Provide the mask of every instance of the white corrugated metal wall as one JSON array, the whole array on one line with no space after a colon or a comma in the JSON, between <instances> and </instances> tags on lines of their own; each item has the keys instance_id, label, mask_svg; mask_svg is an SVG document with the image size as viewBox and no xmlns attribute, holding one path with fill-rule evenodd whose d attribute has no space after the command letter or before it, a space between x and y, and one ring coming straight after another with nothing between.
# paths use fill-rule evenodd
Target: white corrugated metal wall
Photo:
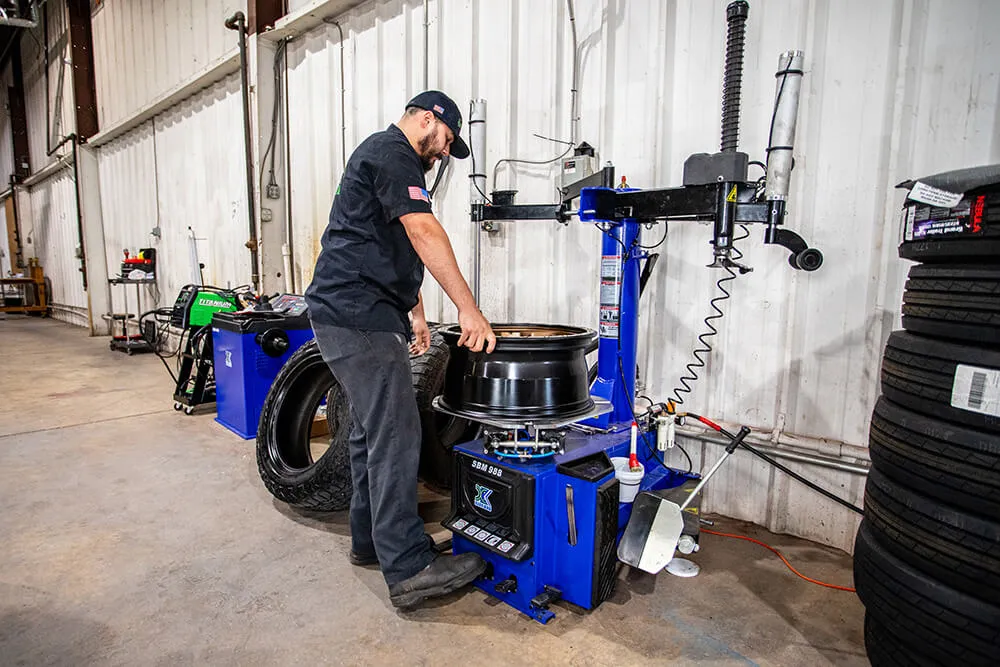
<instances>
[{"instance_id":1,"label":"white corrugated metal wall","mask_svg":"<svg viewBox=\"0 0 1000 667\"><path fill-rule=\"evenodd\" d=\"M51 301L54 305L52 317L82 326L87 326L87 298L84 290L80 262L76 255L79 240L72 169L63 169L56 175L31 188L30 197L32 214L27 229L22 229L22 234L34 244L35 253L45 271L46 278L51 279Z\"/></svg>"},{"instance_id":2,"label":"white corrugated metal wall","mask_svg":"<svg viewBox=\"0 0 1000 667\"><path fill-rule=\"evenodd\" d=\"M116 271L125 247L134 252L143 246L157 249L158 290L143 295L144 306L169 305L183 285L192 282L193 271L190 256L190 227L195 234L206 283L226 287L249 282L250 270L249 254L243 245L246 240L246 204L239 79L235 74L101 147L99 155L102 204L109 270ZM121 289L112 294L115 304L121 304ZM133 304L136 296L132 290L128 297ZM151 233L158 226L160 234L158 238Z\"/></svg>"},{"instance_id":3,"label":"white corrugated metal wall","mask_svg":"<svg viewBox=\"0 0 1000 667\"><path fill-rule=\"evenodd\" d=\"M862 443L874 384L870 374L880 347L883 303L892 320L901 271L884 266L894 255L894 184L905 177L997 159L997 142L976 140L976 133L991 137L996 130L997 78L983 49L1000 50L987 36L1000 17L1000 9L984 2L967 2L960 14L981 20L945 22L952 10L943 3L830 3L775 0L755 3L749 25L741 147L761 157L774 93L773 72L781 49L804 48L807 62L789 225L827 253L827 267L812 275L789 271L783 251L762 246L758 229L744 247L755 272L736 281L708 381L697 384L692 402L725 418L773 428L781 412L790 432ZM717 149L725 3L606 3L576 2L581 46L581 138L591 142L637 187L678 184L686 155ZM490 102L487 164L510 155L532 159L554 155L553 146L530 135L568 136L570 49L564 3L505 2L432 4L432 84L463 100L479 95ZM551 320L594 325L598 232L588 226L518 222L487 241L484 256L484 310L495 320ZM299 284L307 283L339 172L339 49L337 28L324 26L294 41L289 48L292 186ZM403 102L420 87L420 3L368 3L342 18L346 39L348 148L397 118ZM644 310L643 370L650 392L665 396L689 355L720 274L702 268L709 260L709 231L700 225L674 224ZM436 207L455 242L460 262L469 267L467 163L459 163ZM552 200L554 168L504 166L497 185L520 189L519 202ZM936 85L918 74L944 69L953 95L929 94ZM446 319L455 317L434 286L428 285L428 305ZM438 63L435 55L445 43L450 57ZM663 228L655 228L645 238L657 241Z\"/></svg>"},{"instance_id":4,"label":"white corrugated metal wall","mask_svg":"<svg viewBox=\"0 0 1000 667\"><path fill-rule=\"evenodd\" d=\"M156 239L150 233L157 226L156 183L152 130L153 123L149 122L101 147L99 154L102 212L105 235L105 248L109 273L116 274L123 258L123 248L135 253L142 247L155 247ZM136 291L134 287L112 287L111 297L115 312L121 312L126 303L124 289L128 290L127 298L133 313L136 309ZM154 307L155 291L149 295L149 286L143 286L143 306Z\"/></svg>"},{"instance_id":5,"label":"white corrugated metal wall","mask_svg":"<svg viewBox=\"0 0 1000 667\"><path fill-rule=\"evenodd\" d=\"M173 0L167 3L160 0L105 0L104 5L92 18L96 70L95 74L101 128L107 128L149 104L180 84L203 71L236 48L236 33L225 28L223 21L238 10L247 11L245 0Z\"/></svg>"},{"instance_id":6,"label":"white corrugated metal wall","mask_svg":"<svg viewBox=\"0 0 1000 667\"><path fill-rule=\"evenodd\" d=\"M247 239L247 206L240 85L238 74L232 76L192 97L155 119L156 173L160 225L163 232L162 276L166 278L159 286L170 304L180 287L190 282L191 273L188 252L189 225L202 241L198 243L199 260L205 265L204 276L205 283L229 288L249 282L251 273L249 255L244 245ZM140 222L140 229L144 230L149 226Z\"/></svg>"},{"instance_id":7,"label":"white corrugated metal wall","mask_svg":"<svg viewBox=\"0 0 1000 667\"><path fill-rule=\"evenodd\" d=\"M68 24L65 0L53 0L46 4L43 14L47 18L48 32L48 81L45 76L45 51L42 46L45 36L44 24L40 15L38 27L25 31L20 40L25 92L26 113L28 118L29 150L32 172L38 172L56 158L47 155L63 137L75 132L75 120ZM68 144L59 151L60 156L72 151ZM48 85L48 105L46 105L46 85Z\"/></svg>"},{"instance_id":8,"label":"white corrugated metal wall","mask_svg":"<svg viewBox=\"0 0 1000 667\"><path fill-rule=\"evenodd\" d=\"M722 419L865 447L867 422L877 391L877 370L882 342L895 323L904 266L895 256L897 195L892 186L907 177L1000 160L997 115L999 43L991 36L1000 24L1000 6L983 0L876 3L785 0L753 2L748 29L740 148L762 159L773 98L778 53L791 47L805 50L806 66L788 224L825 252L827 266L812 275L790 271L783 250L762 246L759 229L742 246L754 272L735 281L713 355L687 403ZM717 150L726 2L635 3L577 0L582 138L595 145L635 187L679 185L686 156ZM465 106L471 97L488 100L487 166L507 156L544 160L558 149L532 133L563 139L569 135L569 83L572 49L565 2L431 2L431 87L440 87ZM596 324L598 233L590 226L524 222L507 225L483 243L483 309L492 320ZM339 35L335 26L324 26L294 40L288 48L292 191L297 283L307 285L340 170ZM402 104L422 87L422 9L419 2L394 1L365 4L339 18L346 34L347 148L399 117ZM709 227L674 223L643 306L640 370L648 395L667 398L689 358L720 274L703 267L710 261ZM739 459L706 498L705 506L850 548L856 520L750 461ZM452 238L463 269L470 269L467 161L458 163L434 206ZM552 201L554 167L502 167L496 187L516 187L520 203ZM430 278L424 292L430 313L448 321L456 316ZM827 483L859 502L863 479L831 472ZM660 227L645 234L646 244L660 239ZM815 525L819 510L833 518Z\"/></svg>"},{"instance_id":9,"label":"white corrugated metal wall","mask_svg":"<svg viewBox=\"0 0 1000 667\"><path fill-rule=\"evenodd\" d=\"M61 158L72 154L72 146L69 142L56 151L56 147L64 137L75 132L75 116L67 14L65 0L52 0L46 4L40 16L40 26L26 31L20 40L25 92L25 104L28 121L29 153L32 173L38 172ZM76 209L77 205L72 167L68 166L30 187L30 214L23 217L21 230L27 244L31 243L52 286L53 317L86 326L87 300L80 271L81 263L77 256L79 241ZM45 25L48 31L48 81L45 75Z\"/></svg>"}]
</instances>

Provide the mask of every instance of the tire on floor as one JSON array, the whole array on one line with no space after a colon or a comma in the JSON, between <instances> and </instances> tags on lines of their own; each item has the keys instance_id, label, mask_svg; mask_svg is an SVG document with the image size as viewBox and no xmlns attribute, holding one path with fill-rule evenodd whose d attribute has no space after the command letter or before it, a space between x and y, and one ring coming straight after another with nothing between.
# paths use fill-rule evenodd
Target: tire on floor
<instances>
[{"instance_id":1,"label":"tire on floor","mask_svg":"<svg viewBox=\"0 0 1000 667\"><path fill-rule=\"evenodd\" d=\"M348 509L352 492L348 445L352 425L349 402L322 357L315 341L309 341L291 356L278 374L263 406L257 441L258 470L267 490L278 499L300 509L316 511L339 511ZM432 399L441 392L448 355L447 345L438 333L433 335L430 349L422 355L410 356L413 384L421 422L421 433L412 435L421 439L420 475L427 482L445 489L450 488L452 470L451 449L455 444L477 437L478 425L465 420L450 418L432 409ZM330 446L315 462L308 443L313 417L325 395L327 399L327 420L330 436Z\"/></svg>"},{"instance_id":2,"label":"tire on floor","mask_svg":"<svg viewBox=\"0 0 1000 667\"><path fill-rule=\"evenodd\" d=\"M274 497L297 508L315 511L339 511L349 508L352 491L348 447L351 424L349 402L323 359L314 339L300 347L288 360L277 375L264 403L258 428L256 452L259 472L264 485ZM327 419L330 429L330 447L314 462L310 447L310 436L314 417L324 397L327 397Z\"/></svg>"},{"instance_id":3,"label":"tire on floor","mask_svg":"<svg viewBox=\"0 0 1000 667\"><path fill-rule=\"evenodd\" d=\"M865 494L865 516L869 527L890 553L920 571L960 591L991 604L1000 605L1000 523L950 506L938 500L925 497L890 479L875 467L868 476Z\"/></svg>"},{"instance_id":4,"label":"tire on floor","mask_svg":"<svg viewBox=\"0 0 1000 667\"><path fill-rule=\"evenodd\" d=\"M877 540L866 519L861 525L855 546L854 563L855 586L868 615L914 652L940 664L955 664L989 667L996 665L1000 650L1000 608L972 597L945 585L895 557Z\"/></svg>"},{"instance_id":5,"label":"tire on floor","mask_svg":"<svg viewBox=\"0 0 1000 667\"><path fill-rule=\"evenodd\" d=\"M901 642L895 637L880 623L874 619L871 615L866 613L864 624L864 640L869 661L873 667L939 667L939 663L929 659L925 656L912 652L909 646Z\"/></svg>"}]
</instances>

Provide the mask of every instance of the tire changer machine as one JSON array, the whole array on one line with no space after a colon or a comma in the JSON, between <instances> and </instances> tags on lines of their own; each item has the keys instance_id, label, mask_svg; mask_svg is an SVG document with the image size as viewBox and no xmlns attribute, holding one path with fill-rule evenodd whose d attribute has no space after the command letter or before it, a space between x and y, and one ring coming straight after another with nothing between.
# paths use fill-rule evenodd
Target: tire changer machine
<instances>
[{"instance_id":1,"label":"tire changer machine","mask_svg":"<svg viewBox=\"0 0 1000 667\"><path fill-rule=\"evenodd\" d=\"M477 391L491 393L506 407L518 403L519 392L551 397L556 384L492 368L493 358L453 346L444 395L435 399L436 410L484 424L483 438L454 447L454 481L451 512L442 524L453 532L453 552L477 552L488 564L486 572L474 585L543 624L554 617L550 604L561 599L588 610L596 607L613 593L619 561L657 573L672 558L682 532L697 541L698 518L683 510L749 431L745 427L731 437L727 452L704 478L666 467L660 453L672 445L673 417L636 416L634 406L640 263L649 257L637 244L641 224L671 221L711 221L714 225L712 267L749 272L731 256L736 225L765 224L764 243L786 247L792 268L808 271L819 269L824 257L794 232L782 227L792 167L792 153L803 59L801 50L780 55L764 185L748 180L748 155L737 151L740 91L747 2L737 1L727 8L728 33L722 109L722 145L719 154L694 154L685 161L683 186L652 190L614 189L614 168L610 165L564 190L562 203L551 205L484 205L473 196L472 221L487 229L493 221L538 220L567 221L572 214L603 229L597 378L582 390L592 399L584 407L544 419L529 411L519 417L504 408L492 411L462 400ZM634 451L646 470L635 503L619 503L619 484L609 457L627 456ZM673 525L663 536L663 506L670 506ZM571 213L570 204L579 197L579 208ZM652 266L646 261L644 278Z\"/></svg>"}]
</instances>

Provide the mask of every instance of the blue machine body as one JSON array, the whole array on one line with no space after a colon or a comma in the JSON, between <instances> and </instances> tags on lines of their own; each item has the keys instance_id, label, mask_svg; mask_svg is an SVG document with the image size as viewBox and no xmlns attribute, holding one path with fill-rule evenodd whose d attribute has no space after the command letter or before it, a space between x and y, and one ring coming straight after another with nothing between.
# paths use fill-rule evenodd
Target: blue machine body
<instances>
[{"instance_id":1,"label":"blue machine body","mask_svg":"<svg viewBox=\"0 0 1000 667\"><path fill-rule=\"evenodd\" d=\"M585 609L594 609L613 592L617 571L617 544L631 514L632 503L619 503L619 486L608 458L629 455L628 430L597 435L569 434L566 441L566 453L545 461L524 463L500 459L485 453L479 440L456 447L452 513L443 525L453 530L453 552L476 552L489 564L487 575L474 583L477 587L544 624L554 616L543 596L555 594L554 600L564 600ZM640 490L676 488L695 476L667 468L652 458L652 453L639 448L646 471ZM581 463L583 476L573 467ZM506 553L497 550L508 544Z\"/></svg>"},{"instance_id":2,"label":"blue machine body","mask_svg":"<svg viewBox=\"0 0 1000 667\"><path fill-rule=\"evenodd\" d=\"M303 300L300 305L297 295L284 295L274 303L287 306L282 310L215 313L212 323L217 416L215 421L245 439L256 438L262 407L273 382L285 362L299 348L314 337Z\"/></svg>"},{"instance_id":3,"label":"blue machine body","mask_svg":"<svg viewBox=\"0 0 1000 667\"><path fill-rule=\"evenodd\" d=\"M632 503L619 503L618 482L609 458L629 455L634 402L640 280L639 262L648 255L638 247L639 225L633 218L615 222L595 220L587 214L595 188L581 192L580 220L605 223L602 245L598 362L598 373L590 393L611 402L613 411L581 423L607 431L591 435L571 431L566 437L564 454L524 462L485 453L480 440L456 446L452 512L443 524L452 530L454 553L477 552L488 564L487 574L474 585L544 624L554 616L547 602L561 600L592 610L611 594L615 580L618 542L631 515ZM646 472L639 491L675 488L698 476L668 468L657 455L653 434L641 434L637 452Z\"/></svg>"},{"instance_id":4,"label":"blue machine body","mask_svg":"<svg viewBox=\"0 0 1000 667\"><path fill-rule=\"evenodd\" d=\"M632 421L637 350L640 261L646 255L638 248L639 224L635 219L626 219L620 222L607 222L608 228L602 236L601 279L598 358L598 374L591 388L591 394L612 402L612 412L582 422L587 425L604 429L615 423Z\"/></svg>"}]
</instances>

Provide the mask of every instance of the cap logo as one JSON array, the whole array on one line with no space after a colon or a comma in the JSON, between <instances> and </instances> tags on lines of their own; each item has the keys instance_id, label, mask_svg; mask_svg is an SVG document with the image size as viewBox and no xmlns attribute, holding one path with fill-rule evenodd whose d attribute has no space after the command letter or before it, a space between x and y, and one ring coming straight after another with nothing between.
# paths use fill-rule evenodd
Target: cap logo
<instances>
[{"instance_id":1,"label":"cap logo","mask_svg":"<svg viewBox=\"0 0 1000 667\"><path fill-rule=\"evenodd\" d=\"M434 105L433 106L433 110L438 113L443 114L444 114L444 110L442 106L436 104Z\"/></svg>"}]
</instances>

